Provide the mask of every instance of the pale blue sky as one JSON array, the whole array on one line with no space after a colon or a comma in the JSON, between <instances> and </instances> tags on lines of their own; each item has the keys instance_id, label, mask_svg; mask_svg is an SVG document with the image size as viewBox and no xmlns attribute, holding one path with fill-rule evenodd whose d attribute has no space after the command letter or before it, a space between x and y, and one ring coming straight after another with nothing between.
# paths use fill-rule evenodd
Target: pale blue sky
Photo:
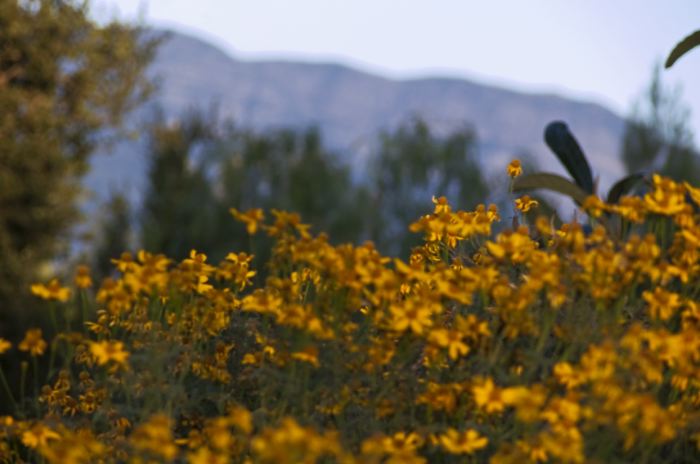
<instances>
[{"instance_id":1,"label":"pale blue sky","mask_svg":"<svg viewBox=\"0 0 700 464\"><path fill-rule=\"evenodd\" d=\"M211 41L238 57L251 59L278 58L339 62L361 69L396 78L436 75L464 77L526 91L549 92L599 102L624 115L649 81L653 64L663 59L678 41L700 27L700 0L526 0L491 0L487 1L441 0L95 0L92 5L97 17L105 17L117 14L123 19L140 19L149 24L181 30ZM699 49L685 56L663 75L667 83L682 86L684 99L692 109L696 144L700 139L700 53Z\"/></svg>"}]
</instances>

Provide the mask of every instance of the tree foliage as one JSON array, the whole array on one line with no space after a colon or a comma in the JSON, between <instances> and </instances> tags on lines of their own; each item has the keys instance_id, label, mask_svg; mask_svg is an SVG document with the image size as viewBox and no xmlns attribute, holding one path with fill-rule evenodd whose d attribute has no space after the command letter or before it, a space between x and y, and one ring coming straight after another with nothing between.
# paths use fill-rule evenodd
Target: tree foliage
<instances>
[{"instance_id":1,"label":"tree foliage","mask_svg":"<svg viewBox=\"0 0 700 464\"><path fill-rule=\"evenodd\" d=\"M214 135L207 121L198 114L190 114L180 122L167 124L163 119L155 122L150 129L149 142L149 156L148 187L142 208L141 227L141 243L147 249L162 252L181 258L187 255L191 248L206 249L216 234L216 228L212 222L214 198L205 173L205 167L202 163L198 165L193 162L193 153L198 150L203 150L212 142Z\"/></svg>"},{"instance_id":2,"label":"tree foliage","mask_svg":"<svg viewBox=\"0 0 700 464\"><path fill-rule=\"evenodd\" d=\"M373 158L368 175L373 207L377 213L370 225L370 236L383 252L396 255L405 252L418 243L420 238L406 233L406 228L416 218L431 211L433 206L425 201L432 196L446 196L454 203L466 208L473 207L488 196L488 188L479 168L476 151L476 137L469 128L454 132L445 137L437 137L425 123L417 119L393 131L382 134L378 153Z\"/></svg>"},{"instance_id":3,"label":"tree foliage","mask_svg":"<svg viewBox=\"0 0 700 464\"><path fill-rule=\"evenodd\" d=\"M658 65L653 72L651 81L642 98L637 102L626 124L623 139L621 158L628 172L657 172L675 179L696 182L700 180L700 160L693 143L693 133L689 126L689 109L683 104L679 91L666 87L662 80Z\"/></svg>"},{"instance_id":4,"label":"tree foliage","mask_svg":"<svg viewBox=\"0 0 700 464\"><path fill-rule=\"evenodd\" d=\"M113 264L110 259L120 256L123 252L131 249L132 221L130 205L127 196L115 191L104 206L102 214L98 222L98 236L92 254L93 272L99 281L113 273Z\"/></svg>"},{"instance_id":5,"label":"tree foliage","mask_svg":"<svg viewBox=\"0 0 700 464\"><path fill-rule=\"evenodd\" d=\"M78 181L88 168L89 156L102 141L115 137L123 126L123 117L144 99L151 88L144 71L153 54L157 41L137 28L116 22L99 27L89 18L87 2L43 0L12 1L0 1L0 147L0 255L3 261L0 271L0 306L5 312L21 304L21 295L36 276L39 269L56 255L78 218L77 200L80 192Z\"/></svg>"},{"instance_id":6,"label":"tree foliage","mask_svg":"<svg viewBox=\"0 0 700 464\"><path fill-rule=\"evenodd\" d=\"M367 172L360 180L352 179L349 167L338 154L326 149L318 131L312 128L304 131L280 130L257 132L219 123L194 112L178 122L157 121L149 132L149 185L140 220L141 243L146 250L183 258L194 248L210 255L213 260L222 259L230 249L243 249L254 252L268 249L266 239L256 237L257 244L251 243L243 227L231 219L230 207L242 211L254 208L285 210L298 213L304 222L314 224L315 231L327 233L338 243L373 240L379 249L389 253L407 251L421 238L407 230L416 217L431 210L430 197L445 195L458 204L472 206L487 195L487 188L477 164L474 135L467 129L444 137L436 137L423 122L417 121L381 135ZM258 256L260 262L267 256Z\"/></svg>"},{"instance_id":7,"label":"tree foliage","mask_svg":"<svg viewBox=\"0 0 700 464\"><path fill-rule=\"evenodd\" d=\"M231 218L230 209L246 210L251 208L282 209L299 213L305 221L317 224L318 230L335 234L343 241L354 241L362 228L360 220L363 206L357 199L359 192L351 182L349 168L340 164L337 157L324 148L319 134L314 128L304 131L282 130L259 133L220 123L199 113L190 113L177 122L168 122L162 119L153 124L150 130L148 187L140 218L141 245L149 251L160 252L181 258L187 256L192 248L205 252L215 259L221 259L233 248L247 249L250 245L247 233Z\"/></svg>"}]
</instances>

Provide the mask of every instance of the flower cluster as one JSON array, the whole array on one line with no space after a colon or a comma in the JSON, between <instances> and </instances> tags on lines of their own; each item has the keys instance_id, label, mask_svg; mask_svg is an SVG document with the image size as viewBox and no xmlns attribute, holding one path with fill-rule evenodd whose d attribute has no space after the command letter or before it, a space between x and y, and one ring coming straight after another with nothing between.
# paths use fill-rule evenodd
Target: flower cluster
<instances>
[{"instance_id":1,"label":"flower cluster","mask_svg":"<svg viewBox=\"0 0 700 464\"><path fill-rule=\"evenodd\" d=\"M593 196L583 204L593 228L574 222L555 227L547 217L532 218L532 226L516 225L495 235L491 227L501 219L495 206L480 205L473 211L455 211L445 198L434 198L434 212L418 219L410 228L425 238L406 260L386 258L370 244L333 246L325 235L313 235L295 214L275 211L269 223L261 210L231 211L253 233L265 233L276 239L263 284L254 286L254 255L233 252L217 265L196 250L181 262L143 251L113 260L120 277L108 279L89 298L90 275L81 267L75 282L83 299L70 300L71 292L54 282L32 288L36 296L72 305L85 304L83 330L60 332L49 338L51 350L39 329L30 330L15 348L34 360L51 351L46 383L35 397L15 398L17 415L0 417L0 461L92 462L291 463L307 462L380 463L462 462L465 458L494 463L557 462L688 462L700 459L700 277L700 190L655 175L647 193L608 204ZM537 204L525 196L517 204L523 213ZM9 341L0 340L0 355L16 350ZM508 168L511 177L521 174L519 163Z\"/></svg>"}]
</instances>

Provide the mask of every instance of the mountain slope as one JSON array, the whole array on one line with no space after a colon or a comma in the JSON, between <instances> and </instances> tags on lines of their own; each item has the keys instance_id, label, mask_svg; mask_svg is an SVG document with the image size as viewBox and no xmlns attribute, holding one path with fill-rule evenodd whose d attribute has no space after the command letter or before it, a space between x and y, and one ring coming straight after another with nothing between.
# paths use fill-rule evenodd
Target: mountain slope
<instances>
[{"instance_id":1,"label":"mountain slope","mask_svg":"<svg viewBox=\"0 0 700 464\"><path fill-rule=\"evenodd\" d=\"M391 80L335 64L315 64L284 61L244 61L236 59L204 41L178 33L172 33L162 46L149 72L160 79L160 90L156 100L169 116L175 117L193 106L208 107L215 105L222 116L234 118L238 125L260 129L317 125L329 146L343 154L351 165L361 164L378 132L392 128L414 116L422 116L439 134L468 124L476 130L480 144L482 164L488 171L502 169L509 159L524 152L532 154L542 169L562 172L543 142L543 129L548 122L557 119L565 120L578 138L605 186L623 172L617 156L624 121L600 105L576 101L552 95L522 93L457 79L435 78L404 80ZM132 187L139 191L146 166L143 157L134 146L121 147L113 156L96 156L87 185L103 193L109 185L113 188Z\"/></svg>"}]
</instances>

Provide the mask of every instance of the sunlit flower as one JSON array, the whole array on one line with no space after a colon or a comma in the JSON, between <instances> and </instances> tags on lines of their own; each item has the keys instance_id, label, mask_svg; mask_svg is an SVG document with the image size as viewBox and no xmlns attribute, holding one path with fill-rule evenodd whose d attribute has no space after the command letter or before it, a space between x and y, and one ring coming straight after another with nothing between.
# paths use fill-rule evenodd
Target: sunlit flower
<instances>
[{"instance_id":1,"label":"sunlit flower","mask_svg":"<svg viewBox=\"0 0 700 464\"><path fill-rule=\"evenodd\" d=\"M645 291L642 296L649 306L649 313L652 318L663 320L666 320L672 317L681 304L680 296L675 293L667 291L660 287L656 287L653 292Z\"/></svg>"},{"instance_id":2,"label":"sunlit flower","mask_svg":"<svg viewBox=\"0 0 700 464\"><path fill-rule=\"evenodd\" d=\"M9 350L12 346L12 344L8 341L3 338L0 338L0 354L3 354Z\"/></svg>"},{"instance_id":3,"label":"sunlit flower","mask_svg":"<svg viewBox=\"0 0 700 464\"><path fill-rule=\"evenodd\" d=\"M545 237L549 237L553 235L554 231L551 220L545 216L540 215L536 218L535 223L535 227L540 234Z\"/></svg>"},{"instance_id":4,"label":"sunlit flower","mask_svg":"<svg viewBox=\"0 0 700 464\"><path fill-rule=\"evenodd\" d=\"M53 300L62 302L66 302L70 297L70 289L61 286L57 279L53 279L47 284L35 284L31 285L31 293L45 300Z\"/></svg>"},{"instance_id":5,"label":"sunlit flower","mask_svg":"<svg viewBox=\"0 0 700 464\"><path fill-rule=\"evenodd\" d=\"M86 265L81 265L77 267L77 268L74 280L77 287L82 289L91 287L94 284L90 275L90 270Z\"/></svg>"},{"instance_id":6,"label":"sunlit flower","mask_svg":"<svg viewBox=\"0 0 700 464\"><path fill-rule=\"evenodd\" d=\"M437 198L433 195L432 201L435 206L434 210L434 214L449 213L452 211L449 205L447 198L443 196Z\"/></svg>"},{"instance_id":7,"label":"sunlit flower","mask_svg":"<svg viewBox=\"0 0 700 464\"><path fill-rule=\"evenodd\" d=\"M19 351L27 351L33 356L38 356L42 355L45 351L47 347L47 343L43 340L42 335L42 329L29 329L25 334L25 336L18 346Z\"/></svg>"},{"instance_id":8,"label":"sunlit flower","mask_svg":"<svg viewBox=\"0 0 700 464\"><path fill-rule=\"evenodd\" d=\"M681 212L685 209L685 190L682 184L677 183L668 178L655 174L653 176L653 189L644 196L644 201L645 205L651 212L659 214L672 216Z\"/></svg>"},{"instance_id":9,"label":"sunlit flower","mask_svg":"<svg viewBox=\"0 0 700 464\"><path fill-rule=\"evenodd\" d=\"M424 441L422 437L416 433L412 432L407 433L405 432L396 432L392 437L387 437L383 440L384 444L384 451L393 454L401 454L407 452L413 451L422 446Z\"/></svg>"},{"instance_id":10,"label":"sunlit flower","mask_svg":"<svg viewBox=\"0 0 700 464\"><path fill-rule=\"evenodd\" d=\"M55 440L60 438L59 434L50 428L41 423L36 423L23 433L21 439L24 445L30 448L36 448L46 446L49 440Z\"/></svg>"},{"instance_id":11,"label":"sunlit flower","mask_svg":"<svg viewBox=\"0 0 700 464\"><path fill-rule=\"evenodd\" d=\"M429 340L442 348L447 348L449 357L454 360L469 353L469 348L463 341L464 336L460 331L444 329L435 329L430 332Z\"/></svg>"},{"instance_id":12,"label":"sunlit flower","mask_svg":"<svg viewBox=\"0 0 700 464\"><path fill-rule=\"evenodd\" d=\"M586 198L582 206L583 210L587 212L591 216L596 218L601 216L603 212L609 210L608 205L604 202L596 195L590 195L586 197Z\"/></svg>"},{"instance_id":13,"label":"sunlit flower","mask_svg":"<svg viewBox=\"0 0 700 464\"><path fill-rule=\"evenodd\" d=\"M532 252L537 247L537 243L532 240L529 235L526 227L522 226L514 231L506 231L498 235L495 242L491 241L486 241L486 247L492 256L499 259L509 257L515 263L520 263L525 261Z\"/></svg>"},{"instance_id":14,"label":"sunlit flower","mask_svg":"<svg viewBox=\"0 0 700 464\"><path fill-rule=\"evenodd\" d=\"M485 447L488 443L488 438L481 436L475 429L469 429L463 432L460 432L450 427L446 432L438 437L440 445L448 452L452 454L472 454L477 450Z\"/></svg>"},{"instance_id":15,"label":"sunlit flower","mask_svg":"<svg viewBox=\"0 0 700 464\"><path fill-rule=\"evenodd\" d=\"M226 464L230 462L228 455L220 453L215 453L206 447L200 447L197 451L193 452L187 454L188 462L191 464Z\"/></svg>"},{"instance_id":16,"label":"sunlit flower","mask_svg":"<svg viewBox=\"0 0 700 464\"><path fill-rule=\"evenodd\" d=\"M491 378L486 378L473 386L472 391L475 403L487 413L497 413L503 411L505 404L501 389L496 386Z\"/></svg>"},{"instance_id":17,"label":"sunlit flower","mask_svg":"<svg viewBox=\"0 0 700 464\"><path fill-rule=\"evenodd\" d=\"M318 462L320 457L327 454L335 454L340 448L334 435L328 436L319 434L309 427L302 427L292 418L288 418L282 420L279 426L275 428L267 427L250 441L250 448L258 457L260 461L269 463L286 462ZM290 460L290 456L295 457Z\"/></svg>"},{"instance_id":18,"label":"sunlit flower","mask_svg":"<svg viewBox=\"0 0 700 464\"><path fill-rule=\"evenodd\" d=\"M126 365L129 356L128 352L124 350L124 344L120 341L110 341L104 340L97 342L90 342L90 351L97 361L98 365L103 365L113 361L121 365Z\"/></svg>"},{"instance_id":19,"label":"sunlit flower","mask_svg":"<svg viewBox=\"0 0 700 464\"><path fill-rule=\"evenodd\" d=\"M554 367L554 374L558 381L564 385L568 388L574 388L580 384L583 380L580 375L574 369L569 363L565 362L558 362Z\"/></svg>"},{"instance_id":20,"label":"sunlit flower","mask_svg":"<svg viewBox=\"0 0 700 464\"><path fill-rule=\"evenodd\" d=\"M540 462L547 462L547 453L545 448L538 442L532 443L520 440L515 444L527 457L530 461L535 463Z\"/></svg>"},{"instance_id":21,"label":"sunlit flower","mask_svg":"<svg viewBox=\"0 0 700 464\"><path fill-rule=\"evenodd\" d=\"M166 461L172 461L178 453L178 449L173 440L172 431L173 421L168 417L162 414L156 414L148 419L147 421L136 428L130 438L131 444L138 450L150 452L159 456Z\"/></svg>"},{"instance_id":22,"label":"sunlit flower","mask_svg":"<svg viewBox=\"0 0 700 464\"><path fill-rule=\"evenodd\" d=\"M316 367L319 367L318 355L318 351L315 347L311 347L304 350L292 353L291 356L294 359L308 363Z\"/></svg>"},{"instance_id":23,"label":"sunlit flower","mask_svg":"<svg viewBox=\"0 0 700 464\"><path fill-rule=\"evenodd\" d=\"M246 409L242 407L238 406L232 406L228 411L228 417L231 424L232 425L240 430L245 433L249 433L253 430L252 414Z\"/></svg>"},{"instance_id":24,"label":"sunlit flower","mask_svg":"<svg viewBox=\"0 0 700 464\"><path fill-rule=\"evenodd\" d=\"M507 174L512 178L519 177L522 173L522 168L520 160L516 159L515 159L511 161L507 167Z\"/></svg>"},{"instance_id":25,"label":"sunlit flower","mask_svg":"<svg viewBox=\"0 0 700 464\"><path fill-rule=\"evenodd\" d=\"M646 213L645 203L643 199L637 196L623 196L616 205L611 206L611 210L618 213L623 218L631 222L638 223L643 223Z\"/></svg>"},{"instance_id":26,"label":"sunlit flower","mask_svg":"<svg viewBox=\"0 0 700 464\"><path fill-rule=\"evenodd\" d=\"M401 305L391 305L390 310L393 317L390 324L392 329L398 332L402 332L408 329L419 335L423 333L426 328L432 326L432 320L431 318L432 312L429 306L414 302L410 300Z\"/></svg>"},{"instance_id":27,"label":"sunlit flower","mask_svg":"<svg viewBox=\"0 0 700 464\"><path fill-rule=\"evenodd\" d=\"M540 204L538 202L527 195L522 196L522 197L515 200L515 205L517 209L524 213L528 212L531 209L536 207Z\"/></svg>"},{"instance_id":28,"label":"sunlit flower","mask_svg":"<svg viewBox=\"0 0 700 464\"><path fill-rule=\"evenodd\" d=\"M235 208L231 208L230 211L233 216L239 221L243 222L246 226L247 234L254 235L257 231L261 222L263 222L265 218L263 210L259 208L254 208L244 212L241 212Z\"/></svg>"},{"instance_id":29,"label":"sunlit flower","mask_svg":"<svg viewBox=\"0 0 700 464\"><path fill-rule=\"evenodd\" d=\"M529 387L519 386L505 388L501 390L501 397L505 405L515 407L516 409L516 417L521 421L527 423L531 423L540 419L541 408L546 401L548 393L545 388L538 384Z\"/></svg>"}]
</instances>

